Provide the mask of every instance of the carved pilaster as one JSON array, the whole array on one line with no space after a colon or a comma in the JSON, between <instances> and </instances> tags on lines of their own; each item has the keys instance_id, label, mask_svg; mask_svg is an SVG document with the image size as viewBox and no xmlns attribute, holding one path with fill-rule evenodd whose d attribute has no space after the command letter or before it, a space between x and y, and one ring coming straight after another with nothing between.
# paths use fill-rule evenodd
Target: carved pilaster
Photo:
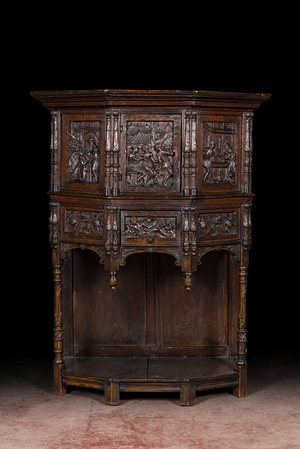
<instances>
[{"instance_id":1,"label":"carved pilaster","mask_svg":"<svg viewBox=\"0 0 300 449\"><path fill-rule=\"evenodd\" d=\"M119 214L119 207L107 207L106 212L106 236L105 247L106 251L104 259L104 267L106 271L109 271L110 279L109 283L114 291L118 282L118 277L120 257L120 237Z\"/></svg>"},{"instance_id":2,"label":"carved pilaster","mask_svg":"<svg viewBox=\"0 0 300 449\"><path fill-rule=\"evenodd\" d=\"M184 187L183 190L185 196L189 196L190 192L189 183L189 178L190 174L189 170L190 166L190 111L186 111L185 120L185 140L183 156L183 183Z\"/></svg>"},{"instance_id":3,"label":"carved pilaster","mask_svg":"<svg viewBox=\"0 0 300 449\"><path fill-rule=\"evenodd\" d=\"M118 196L119 192L119 150L120 146L119 139L119 112L117 111L113 111L113 174L112 191L112 195L114 196Z\"/></svg>"},{"instance_id":4,"label":"carved pilaster","mask_svg":"<svg viewBox=\"0 0 300 449\"><path fill-rule=\"evenodd\" d=\"M182 209L183 224L182 233L182 261L181 268L184 274L183 277L183 282L187 290L191 290L193 279L192 273L197 270L197 236L196 213L196 208L192 207L186 207Z\"/></svg>"},{"instance_id":5,"label":"carved pilaster","mask_svg":"<svg viewBox=\"0 0 300 449\"><path fill-rule=\"evenodd\" d=\"M120 144L120 123L120 116L119 111L115 110L111 112L109 110L106 114L106 136L105 159L105 193L108 197L110 195L115 196L119 196L119 181L120 177L119 168Z\"/></svg>"},{"instance_id":6,"label":"carved pilaster","mask_svg":"<svg viewBox=\"0 0 300 449\"><path fill-rule=\"evenodd\" d=\"M112 119L110 110L106 114L106 138L105 159L105 195L110 196L112 192L111 172L112 168L112 151L111 130L111 123Z\"/></svg>"},{"instance_id":7,"label":"carved pilaster","mask_svg":"<svg viewBox=\"0 0 300 449\"><path fill-rule=\"evenodd\" d=\"M252 189L252 150L253 152L252 144L252 136L253 112L247 112L243 114L243 145L244 149L243 154L243 174L242 191L245 193L251 193Z\"/></svg>"},{"instance_id":8,"label":"carved pilaster","mask_svg":"<svg viewBox=\"0 0 300 449\"><path fill-rule=\"evenodd\" d=\"M49 229L49 241L50 245L53 249L57 249L59 240L59 204L57 203L50 203L50 208Z\"/></svg>"},{"instance_id":9,"label":"carved pilaster","mask_svg":"<svg viewBox=\"0 0 300 449\"><path fill-rule=\"evenodd\" d=\"M197 153L196 132L196 123L197 117L196 112L192 112L191 121L191 143L190 164L190 172L191 176L190 183L190 195L196 195L197 193L197 187L196 189L197 183Z\"/></svg>"},{"instance_id":10,"label":"carved pilaster","mask_svg":"<svg viewBox=\"0 0 300 449\"><path fill-rule=\"evenodd\" d=\"M243 204L242 207L241 211L242 219L241 221L242 225L241 233L242 239L242 244L243 248L247 251L249 251L251 246L252 240L252 231L251 210L251 204Z\"/></svg>"},{"instance_id":11,"label":"carved pilaster","mask_svg":"<svg viewBox=\"0 0 300 449\"><path fill-rule=\"evenodd\" d=\"M50 145L51 155L51 165L50 186L51 191L57 191L59 188L59 148L60 142L59 138L60 132L60 112L56 111L51 111L51 141Z\"/></svg>"},{"instance_id":12,"label":"carved pilaster","mask_svg":"<svg viewBox=\"0 0 300 449\"><path fill-rule=\"evenodd\" d=\"M184 141L183 162L183 191L185 196L196 195L197 193L197 189L196 187L197 181L196 177L197 173L197 155L196 132L196 126L197 116L195 111L186 111L185 116L185 137Z\"/></svg>"}]
</instances>

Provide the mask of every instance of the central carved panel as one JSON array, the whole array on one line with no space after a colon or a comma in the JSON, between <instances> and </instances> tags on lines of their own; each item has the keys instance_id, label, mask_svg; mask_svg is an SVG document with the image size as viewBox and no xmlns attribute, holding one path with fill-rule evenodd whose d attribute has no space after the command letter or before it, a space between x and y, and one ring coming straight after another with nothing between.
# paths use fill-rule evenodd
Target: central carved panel
<instances>
[{"instance_id":1,"label":"central carved panel","mask_svg":"<svg viewBox=\"0 0 300 449\"><path fill-rule=\"evenodd\" d=\"M139 217L127 217L125 220L125 237L141 238L145 237L149 239L153 239L153 237L167 238L171 238L175 237L175 218L171 218L161 217L157 219L148 216L147 218Z\"/></svg>"},{"instance_id":2,"label":"central carved panel","mask_svg":"<svg viewBox=\"0 0 300 449\"><path fill-rule=\"evenodd\" d=\"M126 120L126 156L125 189L135 191L160 190L172 190L178 191L179 187L180 136L178 125L175 120L166 116L166 120L153 120L147 119L143 120Z\"/></svg>"},{"instance_id":3,"label":"central carved panel","mask_svg":"<svg viewBox=\"0 0 300 449\"><path fill-rule=\"evenodd\" d=\"M149 244L154 245L160 245L164 246L169 245L177 245L180 243L179 222L179 218L176 212L172 213L168 211L156 212L130 212L122 212L122 244L126 245L144 246Z\"/></svg>"}]
</instances>

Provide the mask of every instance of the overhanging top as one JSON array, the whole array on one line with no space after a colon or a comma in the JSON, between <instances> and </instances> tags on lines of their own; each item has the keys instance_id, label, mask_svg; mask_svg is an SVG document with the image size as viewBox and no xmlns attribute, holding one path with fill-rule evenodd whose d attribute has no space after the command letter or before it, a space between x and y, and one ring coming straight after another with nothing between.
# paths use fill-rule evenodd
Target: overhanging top
<instances>
[{"instance_id":1,"label":"overhanging top","mask_svg":"<svg viewBox=\"0 0 300 449\"><path fill-rule=\"evenodd\" d=\"M254 109L260 106L261 103L271 98L271 94L205 91L191 90L137 90L115 89L98 89L94 90L79 90L57 91L37 91L31 92L32 96L43 103L44 106L50 109L71 108L77 107L134 106L165 106L169 105L190 107L194 106L199 107L216 107L237 108Z\"/></svg>"}]
</instances>

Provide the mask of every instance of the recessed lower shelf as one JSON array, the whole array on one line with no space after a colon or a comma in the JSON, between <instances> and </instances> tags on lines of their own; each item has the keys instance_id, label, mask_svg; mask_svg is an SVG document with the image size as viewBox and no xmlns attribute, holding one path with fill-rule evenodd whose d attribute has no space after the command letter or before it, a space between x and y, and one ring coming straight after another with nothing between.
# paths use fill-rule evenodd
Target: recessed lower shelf
<instances>
[{"instance_id":1,"label":"recessed lower shelf","mask_svg":"<svg viewBox=\"0 0 300 449\"><path fill-rule=\"evenodd\" d=\"M63 383L69 385L99 389L104 390L106 403L110 405L118 405L120 401L120 392L180 392L180 405L193 405L195 401L195 395L197 391L226 387L234 387L238 385L239 375L234 369L235 361L234 357L102 357L90 358L80 357L78 358L66 358L66 369L62 371Z\"/></svg>"}]
</instances>

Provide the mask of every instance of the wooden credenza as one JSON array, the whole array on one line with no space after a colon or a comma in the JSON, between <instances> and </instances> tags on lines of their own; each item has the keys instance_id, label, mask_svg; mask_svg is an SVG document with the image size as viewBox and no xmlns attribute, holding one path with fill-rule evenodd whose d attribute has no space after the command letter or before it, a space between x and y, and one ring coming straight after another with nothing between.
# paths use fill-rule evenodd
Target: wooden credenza
<instances>
[{"instance_id":1,"label":"wooden credenza","mask_svg":"<svg viewBox=\"0 0 300 449\"><path fill-rule=\"evenodd\" d=\"M83 386L104 390L106 404L119 405L121 392L179 392L181 405L194 405L197 391L232 386L235 396L246 396L247 375L246 352L246 291L251 235L251 204L252 128L253 110L271 95L197 91L109 90L32 92L33 96L51 110L52 122L51 142L50 239L53 261L55 307L54 314L54 392L59 395L65 394L68 386Z\"/></svg>"}]
</instances>

